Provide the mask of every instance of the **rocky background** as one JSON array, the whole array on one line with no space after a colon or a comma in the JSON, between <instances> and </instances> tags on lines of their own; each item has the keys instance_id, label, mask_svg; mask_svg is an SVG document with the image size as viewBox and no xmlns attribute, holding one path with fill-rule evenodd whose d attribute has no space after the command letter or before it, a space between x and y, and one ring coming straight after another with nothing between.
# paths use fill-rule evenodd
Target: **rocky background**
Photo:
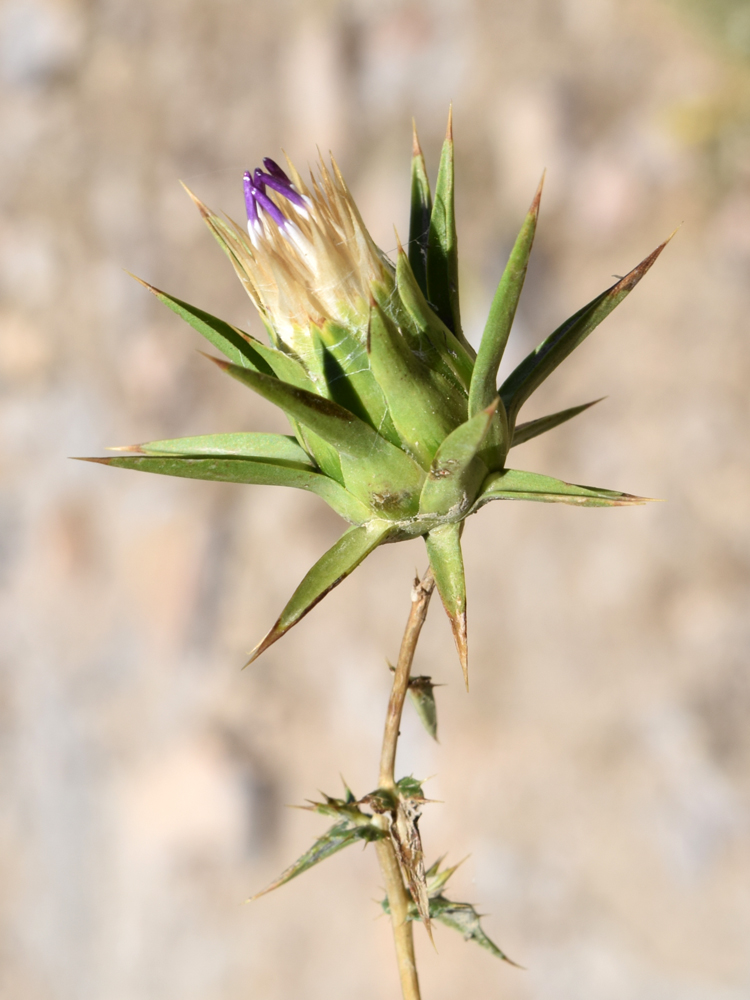
<instances>
[{"instance_id":1,"label":"rocky background","mask_svg":"<svg viewBox=\"0 0 750 1000\"><path fill-rule=\"evenodd\" d=\"M440 745L431 743L411 714L405 719L399 771L432 778L422 827L428 856L469 857L455 878L454 896L477 903L489 934L527 971L513 969L440 927L436 954L417 929L425 1000L465 997L540 1000L741 1000L750 994L750 683L748 676L750 569L750 9L742 0L276 0L1 0L0 5L0 589L0 996L14 1000L222 1000L398 996L398 985L373 851L350 850L254 905L241 905L311 843L325 820L284 808L346 781L361 795L375 785L382 719L414 569L426 566L421 541L383 548L248 672L238 669L310 565L342 528L316 497L272 489L180 482L67 461L130 441L243 429L284 430L277 413L198 356L199 339L130 278L125 269L259 333L251 305L177 182L182 179L213 207L241 215L240 171L285 148L301 166L333 148L376 239L388 251L406 234L411 115L417 118L433 178L449 101L454 101L464 313L476 339L501 268L543 168L549 168L537 245L508 360L513 361L681 225L678 235L636 292L535 397L531 416L605 395L600 406L513 454L519 467L668 500L621 511L494 503L466 525L473 691L466 697L443 612L433 606L415 668L449 685L439 690Z\"/></svg>"}]
</instances>

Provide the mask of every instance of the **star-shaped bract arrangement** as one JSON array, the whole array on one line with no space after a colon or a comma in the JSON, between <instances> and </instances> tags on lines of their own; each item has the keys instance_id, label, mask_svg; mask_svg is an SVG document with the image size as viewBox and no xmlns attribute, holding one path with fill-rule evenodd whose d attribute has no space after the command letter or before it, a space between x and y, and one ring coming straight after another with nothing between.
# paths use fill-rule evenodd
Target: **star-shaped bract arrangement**
<instances>
[{"instance_id":1,"label":"star-shaped bract arrangement","mask_svg":"<svg viewBox=\"0 0 750 1000\"><path fill-rule=\"evenodd\" d=\"M663 250L664 242L634 269L560 325L497 386L498 371L516 311L537 226L541 184L521 228L496 291L478 351L474 351L462 332L459 304L457 243L454 210L454 145L450 118L433 198L422 152L414 131L408 252L399 244L395 266L373 242L333 158L330 169L322 160L307 186L288 159L286 170L267 157L263 167L244 174L247 227L219 218L191 194L206 223L230 259L268 332L269 344L150 285L145 285L228 359L210 358L225 372L286 412L294 435L243 433L162 440L115 450L129 453L92 461L166 475L250 484L291 486L318 494L351 525L305 576L271 630L254 649L249 663L280 638L380 545L423 536L440 596L449 617L464 674L468 684L466 589L460 539L465 519L492 500L522 500L596 507L642 504L646 499L615 491L582 486L505 466L509 449L582 413L592 402L518 424L519 410L536 389L633 289Z\"/></svg>"}]
</instances>

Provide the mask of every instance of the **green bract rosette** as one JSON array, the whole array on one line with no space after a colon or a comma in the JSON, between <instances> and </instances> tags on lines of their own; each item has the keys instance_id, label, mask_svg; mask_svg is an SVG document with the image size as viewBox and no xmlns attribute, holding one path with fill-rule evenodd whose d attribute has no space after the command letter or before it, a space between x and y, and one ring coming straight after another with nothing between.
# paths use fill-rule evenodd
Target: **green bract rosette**
<instances>
[{"instance_id":1,"label":"green bract rosette","mask_svg":"<svg viewBox=\"0 0 750 1000\"><path fill-rule=\"evenodd\" d=\"M286 170L266 157L264 167L244 174L247 227L219 218L191 194L213 235L226 253L268 332L269 344L149 285L145 286L227 358L212 358L223 371L286 412L294 436L242 433L159 441L123 448L116 457L91 461L173 476L256 484L285 485L316 493L351 525L336 544L312 567L273 626L251 655L251 662L277 640L379 545L423 535L439 594L450 619L464 674L467 678L466 592L460 539L465 518L491 500L523 500L609 507L643 503L646 499L619 492L569 484L547 476L506 468L508 449L565 422L594 404L588 403L519 424L518 412L533 392L639 282L664 248L664 243L633 270L556 329L497 387L498 371L520 297L536 230L541 194L541 183L499 282L478 352L468 344L461 329L454 196L454 146L450 120L433 197L419 143L414 131L408 254L400 246L395 264L373 243L335 161L321 162L307 186L288 160ZM348 818L332 831L301 866L371 833Z\"/></svg>"}]
</instances>

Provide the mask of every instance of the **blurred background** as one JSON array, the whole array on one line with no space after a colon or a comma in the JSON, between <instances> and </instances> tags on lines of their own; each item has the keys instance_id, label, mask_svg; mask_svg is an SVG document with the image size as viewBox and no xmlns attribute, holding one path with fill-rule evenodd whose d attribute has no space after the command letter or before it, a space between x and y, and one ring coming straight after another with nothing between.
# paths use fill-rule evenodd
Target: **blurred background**
<instances>
[{"instance_id":1,"label":"blurred background","mask_svg":"<svg viewBox=\"0 0 750 1000\"><path fill-rule=\"evenodd\" d=\"M181 178L215 209L241 216L241 172L286 149L301 167L333 148L374 237L389 252L407 232L411 116L416 116L433 180L449 102L454 102L463 305L469 335L477 340L498 277L543 168L548 170L539 234L507 361L509 365L681 225L678 235L636 291L535 397L525 418L606 395L597 408L513 453L514 466L668 500L638 509L586 510L531 504L492 504L466 526L473 692L465 695L445 616L435 602L414 667L448 685L439 690L440 745L430 742L407 705L398 771L431 778L422 828L428 859L469 857L454 879L453 897L477 904L487 931L526 971L515 970L439 926L436 953L416 929L425 1000L471 997L519 1000L740 1000L750 995L750 616L750 442L750 4L745 0L281 0L1 0L0 5L0 589L0 996L14 1000L220 1000L398 996L398 985L374 852L347 851L265 899L242 904L312 843L326 821L285 807L323 790L337 795L342 774L359 795L375 786L384 709L415 568L426 568L422 541L381 548L285 639L243 674L244 655L267 629L307 569L343 527L317 497L274 489L184 482L67 461L129 442L230 430L285 430L275 410L204 362L199 338L127 276L125 269L261 335L250 303L178 183Z\"/></svg>"}]
</instances>

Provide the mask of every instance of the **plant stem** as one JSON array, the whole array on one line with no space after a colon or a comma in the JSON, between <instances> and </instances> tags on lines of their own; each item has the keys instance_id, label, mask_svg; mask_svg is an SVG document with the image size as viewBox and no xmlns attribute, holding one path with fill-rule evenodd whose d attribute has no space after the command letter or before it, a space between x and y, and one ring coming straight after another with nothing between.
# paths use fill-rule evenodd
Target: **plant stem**
<instances>
[{"instance_id":1,"label":"plant stem","mask_svg":"<svg viewBox=\"0 0 750 1000\"><path fill-rule=\"evenodd\" d=\"M387 711L380 765L379 787L394 793L396 788L394 772L399 731L404 703L408 689L412 664L419 636L424 623L435 583L430 568L421 580L416 579L412 591L412 605L400 649ZM377 842L376 848L388 898L395 942L398 966L404 1000L421 1000L414 953L412 922L407 919L410 896L403 879L391 840L387 838Z\"/></svg>"},{"instance_id":2,"label":"plant stem","mask_svg":"<svg viewBox=\"0 0 750 1000\"><path fill-rule=\"evenodd\" d=\"M399 731L404 702L407 694L412 664L419 636L426 617L429 604L435 584L431 569L428 569L422 580L415 579L412 591L412 605L399 652L387 713L380 764L379 787L392 791L395 789L394 769Z\"/></svg>"}]
</instances>

